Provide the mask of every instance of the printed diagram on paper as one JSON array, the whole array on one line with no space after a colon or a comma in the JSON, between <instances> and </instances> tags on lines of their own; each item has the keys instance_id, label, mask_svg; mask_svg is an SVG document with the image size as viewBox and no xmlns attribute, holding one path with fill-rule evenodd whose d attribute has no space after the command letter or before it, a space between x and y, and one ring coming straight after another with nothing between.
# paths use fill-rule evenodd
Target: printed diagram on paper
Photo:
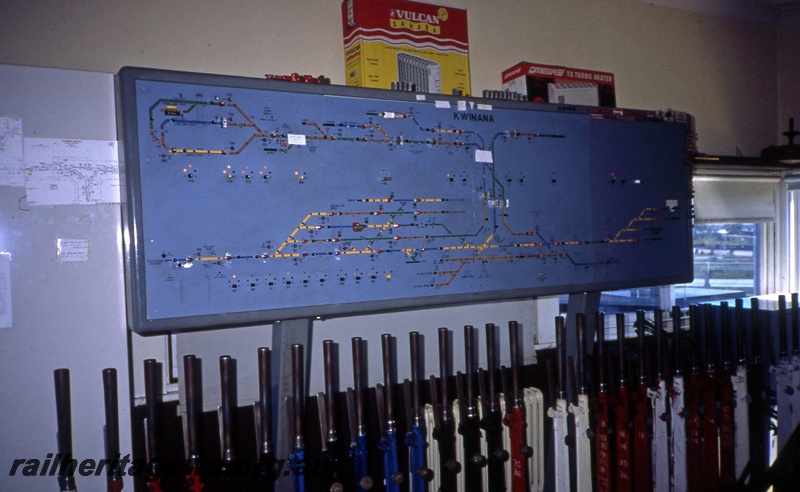
<instances>
[{"instance_id":1,"label":"printed diagram on paper","mask_svg":"<svg viewBox=\"0 0 800 492\"><path fill-rule=\"evenodd\" d=\"M117 142L110 141L47 139L37 139L29 138L24 140L25 154L25 184L27 192L27 201L29 205L66 205L119 203L119 178Z\"/></svg>"},{"instance_id":2,"label":"printed diagram on paper","mask_svg":"<svg viewBox=\"0 0 800 492\"><path fill-rule=\"evenodd\" d=\"M15 117L0 117L0 186L4 185L11 186L24 186L24 172L22 127L21 118Z\"/></svg>"}]
</instances>

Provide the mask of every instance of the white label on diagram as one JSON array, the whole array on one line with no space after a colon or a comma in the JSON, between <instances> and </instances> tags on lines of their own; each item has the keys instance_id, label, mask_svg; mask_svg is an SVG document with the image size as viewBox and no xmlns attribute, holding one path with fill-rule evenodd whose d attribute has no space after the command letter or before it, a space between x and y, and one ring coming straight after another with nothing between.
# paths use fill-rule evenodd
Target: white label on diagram
<instances>
[{"instance_id":1,"label":"white label on diagram","mask_svg":"<svg viewBox=\"0 0 800 492\"><path fill-rule=\"evenodd\" d=\"M288 144L291 145L306 145L306 136L302 134L288 134L287 136Z\"/></svg>"},{"instance_id":2,"label":"white label on diagram","mask_svg":"<svg viewBox=\"0 0 800 492\"><path fill-rule=\"evenodd\" d=\"M485 163L493 163L493 158L491 150L475 150L475 161Z\"/></svg>"}]
</instances>

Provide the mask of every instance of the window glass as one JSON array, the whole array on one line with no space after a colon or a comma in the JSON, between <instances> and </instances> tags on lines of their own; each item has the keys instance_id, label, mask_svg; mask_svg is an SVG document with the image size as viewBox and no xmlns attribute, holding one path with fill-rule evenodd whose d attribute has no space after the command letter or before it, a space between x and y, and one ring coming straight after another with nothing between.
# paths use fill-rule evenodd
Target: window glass
<instances>
[{"instance_id":1,"label":"window glass","mask_svg":"<svg viewBox=\"0 0 800 492\"><path fill-rule=\"evenodd\" d=\"M800 191L791 189L788 193L788 259L788 276L789 290L796 293L800 288L800 262L798 258L800 255L800 225L798 221L800 217Z\"/></svg>"},{"instance_id":2,"label":"window glass","mask_svg":"<svg viewBox=\"0 0 800 492\"><path fill-rule=\"evenodd\" d=\"M648 287L602 292L599 310L609 313L656 309L660 307L667 309L673 305L686 306L692 304L757 295L758 263L758 247L761 231L759 224L751 223L717 223L713 224L694 224L694 280L690 283L659 287ZM560 296L561 310L566 310L568 296Z\"/></svg>"},{"instance_id":3,"label":"window glass","mask_svg":"<svg viewBox=\"0 0 800 492\"><path fill-rule=\"evenodd\" d=\"M749 297L757 294L756 289L758 251L757 251L760 227L753 223L723 223L719 224L694 224L694 282L678 285L675 289L675 303L684 306L689 304L742 297Z\"/></svg>"}]
</instances>

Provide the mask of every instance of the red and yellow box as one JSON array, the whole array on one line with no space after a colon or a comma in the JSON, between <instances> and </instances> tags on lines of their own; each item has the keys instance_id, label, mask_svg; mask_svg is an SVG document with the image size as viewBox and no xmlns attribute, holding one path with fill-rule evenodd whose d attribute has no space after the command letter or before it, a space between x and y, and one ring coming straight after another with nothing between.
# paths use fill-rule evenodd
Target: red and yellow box
<instances>
[{"instance_id":1,"label":"red and yellow box","mask_svg":"<svg viewBox=\"0 0 800 492\"><path fill-rule=\"evenodd\" d=\"M562 103L612 107L616 106L614 73L567 67L526 62L521 62L502 72L502 87L527 96L530 101L539 102Z\"/></svg>"},{"instance_id":2,"label":"red and yellow box","mask_svg":"<svg viewBox=\"0 0 800 492\"><path fill-rule=\"evenodd\" d=\"M464 94L471 94L469 63L467 10L405 0L344 0L342 6L346 85L353 86L391 89L394 82L401 82L401 87L420 92L444 93L450 94L457 90Z\"/></svg>"}]
</instances>

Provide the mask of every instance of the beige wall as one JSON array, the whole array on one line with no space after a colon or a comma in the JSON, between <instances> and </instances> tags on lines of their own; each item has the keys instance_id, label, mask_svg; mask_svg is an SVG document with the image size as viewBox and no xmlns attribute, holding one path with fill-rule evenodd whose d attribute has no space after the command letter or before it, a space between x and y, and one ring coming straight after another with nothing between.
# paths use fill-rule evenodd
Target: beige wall
<instances>
[{"instance_id":1,"label":"beige wall","mask_svg":"<svg viewBox=\"0 0 800 492\"><path fill-rule=\"evenodd\" d=\"M755 155L765 146L775 143L779 130L778 95L777 27L766 24L663 7L636 0L440 0L445 5L468 8L473 92L500 87L500 71L523 60L609 71L616 75L619 106L625 107L684 110L696 115L701 152L732 155L738 147L744 155ZM224 2L205 0L71 0L5 0L0 23L0 63L6 63L115 72L123 65L132 65L261 77L265 73L304 73L329 75L334 83L344 83L339 0L231 0ZM797 50L798 29L782 34L781 42ZM797 55L784 62L797 73ZM784 77L780 87L791 85Z\"/></svg>"}]
</instances>

